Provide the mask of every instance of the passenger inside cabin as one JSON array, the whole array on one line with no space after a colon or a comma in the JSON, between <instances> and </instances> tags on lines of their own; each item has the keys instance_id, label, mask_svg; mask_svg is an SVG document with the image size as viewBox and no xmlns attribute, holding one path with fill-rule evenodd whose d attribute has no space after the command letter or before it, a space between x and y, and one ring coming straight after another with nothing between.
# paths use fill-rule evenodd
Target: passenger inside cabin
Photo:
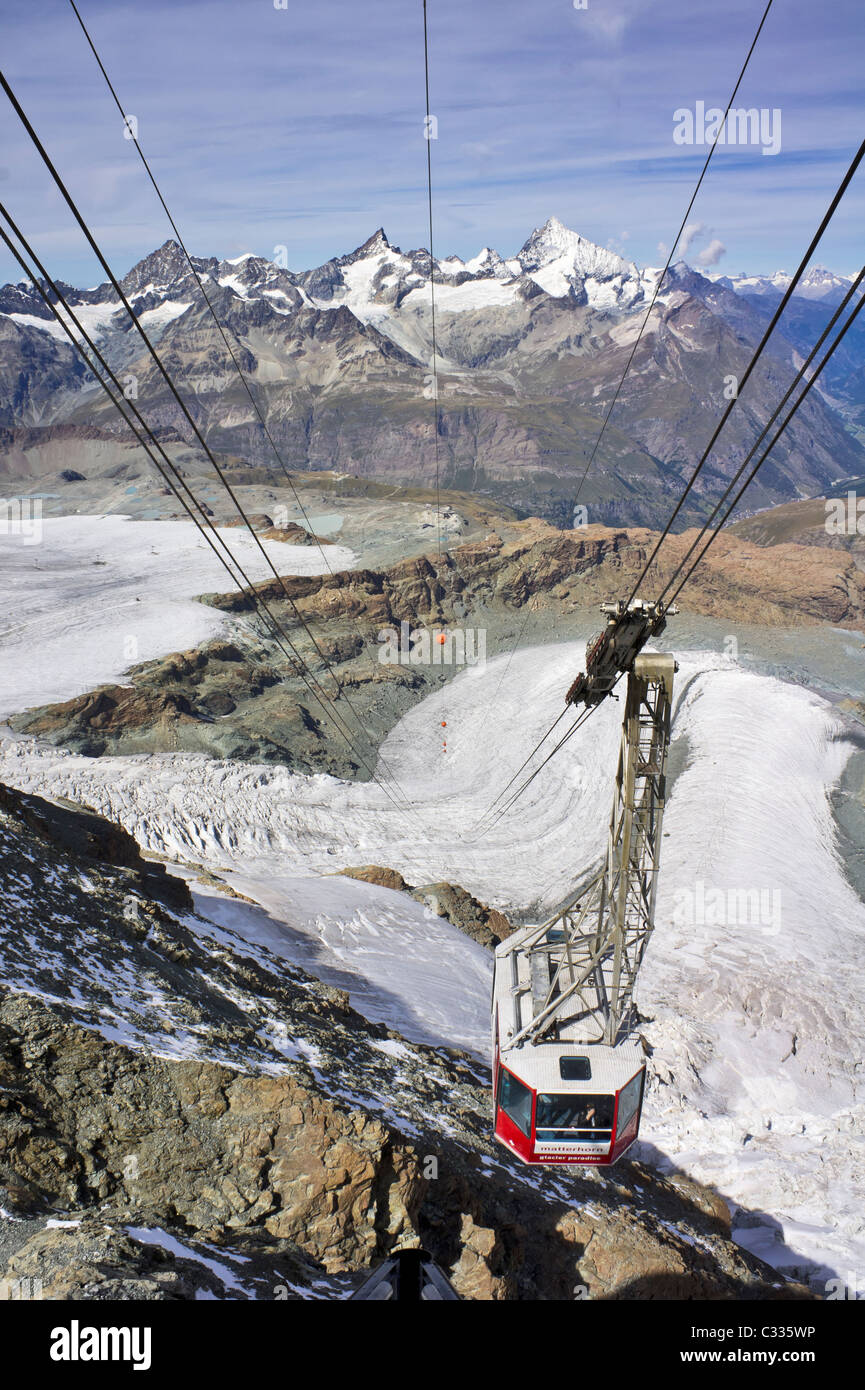
<instances>
[{"instance_id":1,"label":"passenger inside cabin","mask_svg":"<svg viewBox=\"0 0 865 1390\"><path fill-rule=\"evenodd\" d=\"M577 1141L608 1142L611 1135L613 1117L614 1097L606 1095L595 1096L552 1095L540 1093L537 1101L536 1126L537 1139L542 1142L554 1142L572 1138Z\"/></svg>"}]
</instances>

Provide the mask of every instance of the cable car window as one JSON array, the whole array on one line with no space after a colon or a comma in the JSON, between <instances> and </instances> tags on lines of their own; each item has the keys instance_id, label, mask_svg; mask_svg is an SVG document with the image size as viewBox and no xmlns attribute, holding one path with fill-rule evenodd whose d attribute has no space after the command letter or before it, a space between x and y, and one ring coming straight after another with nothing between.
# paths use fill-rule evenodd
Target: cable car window
<instances>
[{"instance_id":1,"label":"cable car window","mask_svg":"<svg viewBox=\"0 0 865 1390\"><path fill-rule=\"evenodd\" d=\"M617 1122L617 1133L621 1135L641 1105L644 1072L640 1071L619 1093L619 1106Z\"/></svg>"},{"instance_id":2,"label":"cable car window","mask_svg":"<svg viewBox=\"0 0 865 1390\"><path fill-rule=\"evenodd\" d=\"M503 1068L501 1072L499 1087L499 1105L513 1122L525 1135L529 1135L531 1128L532 1102L532 1091L521 1083L513 1075Z\"/></svg>"},{"instance_id":3,"label":"cable car window","mask_svg":"<svg viewBox=\"0 0 865 1390\"><path fill-rule=\"evenodd\" d=\"M537 1140L542 1141L609 1141L611 1137L614 1108L614 1097L610 1095L572 1095L538 1094L536 1117Z\"/></svg>"},{"instance_id":4,"label":"cable car window","mask_svg":"<svg viewBox=\"0 0 865 1390\"><path fill-rule=\"evenodd\" d=\"M561 1057L559 1063L560 1075L563 1080L577 1080L582 1081L591 1079L591 1067L589 1058L582 1056L574 1057Z\"/></svg>"}]
</instances>

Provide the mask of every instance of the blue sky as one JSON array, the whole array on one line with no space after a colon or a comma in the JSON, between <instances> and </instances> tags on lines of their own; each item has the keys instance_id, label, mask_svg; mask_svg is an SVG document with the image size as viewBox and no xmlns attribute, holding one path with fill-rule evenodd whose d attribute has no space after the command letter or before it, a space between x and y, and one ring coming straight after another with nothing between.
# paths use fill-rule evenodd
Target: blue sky
<instances>
[{"instance_id":1,"label":"blue sky","mask_svg":"<svg viewBox=\"0 0 865 1390\"><path fill-rule=\"evenodd\" d=\"M290 268L305 269L355 247L380 225L404 249L427 244L422 0L290 0L284 11L269 0L80 0L79 6L127 111L138 117L141 142L192 253L231 256L250 250L268 256L284 244ZM681 219L706 150L673 143L673 111L698 102L724 107L762 12L765 0L590 0L583 11L562 0L430 0L431 106L440 126L433 147L435 253L471 256L487 243L508 256L552 213L584 235L643 264L658 264ZM765 272L795 266L865 131L861 75L865 14L862 0L775 0L736 104L782 110L782 149L772 157L753 147L718 149L692 218L704 228L691 247L692 259L714 241L724 247L716 268ZM3 69L116 269L121 273L171 234L67 0L0 0ZM0 93L0 194L56 276L87 286L104 279L5 99ZM816 259L846 273L862 264L865 185L863 170ZM21 278L7 255L0 257L0 281Z\"/></svg>"}]
</instances>

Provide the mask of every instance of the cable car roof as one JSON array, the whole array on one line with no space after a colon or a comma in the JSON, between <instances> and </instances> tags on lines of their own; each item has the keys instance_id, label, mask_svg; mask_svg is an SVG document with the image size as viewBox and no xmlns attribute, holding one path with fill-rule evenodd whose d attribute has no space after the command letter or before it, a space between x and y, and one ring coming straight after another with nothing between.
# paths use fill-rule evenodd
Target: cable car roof
<instances>
[{"instance_id":1,"label":"cable car roof","mask_svg":"<svg viewBox=\"0 0 865 1390\"><path fill-rule=\"evenodd\" d=\"M533 1045L528 1041L511 1050L503 1045L501 1053L502 1064L533 1090L550 1094L585 1094L612 1093L622 1088L646 1063L640 1044L620 1043L615 1048L602 1044L568 1047L561 1042ZM579 1080L562 1078L560 1064L562 1056L585 1056L590 1059L591 1073L590 1078Z\"/></svg>"}]
</instances>

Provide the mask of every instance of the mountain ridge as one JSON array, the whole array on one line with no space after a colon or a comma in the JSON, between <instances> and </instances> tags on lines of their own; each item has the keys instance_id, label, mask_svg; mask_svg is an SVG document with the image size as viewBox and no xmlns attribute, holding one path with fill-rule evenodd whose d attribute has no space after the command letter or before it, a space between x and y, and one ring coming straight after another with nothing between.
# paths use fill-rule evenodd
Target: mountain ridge
<instances>
[{"instance_id":1,"label":"mountain ridge","mask_svg":"<svg viewBox=\"0 0 865 1390\"><path fill-rule=\"evenodd\" d=\"M656 524L665 518L725 407L728 380L740 378L765 326L771 295L740 292L727 277L708 278L681 261L672 267L647 319L658 275L603 249L551 217L507 260L489 247L467 262L451 255L434 261L440 418L434 430L431 403L430 254L424 247L403 253L379 227L358 249L299 273L249 252L229 260L193 257L194 275L177 243L170 239L131 268L121 282L142 327L155 340L216 450L238 455L252 466L274 467L275 459L196 281L200 278L286 465L294 471L335 470L370 478L475 491L568 526L578 486L644 319L646 327L584 490L590 520L610 524ZM111 433L122 428L38 294L20 284L0 287L0 354L6 385L0 387L0 429L96 424ZM765 506L821 491L838 476L865 473L865 446L853 435L863 404L858 374L834 373L829 394L816 387L778 446L749 497L749 505ZM681 518L685 525L705 515L706 501L729 478L787 386L823 298L793 298L802 324L792 340L774 335ZM134 334L111 286L63 291L116 370L131 373L148 417L192 444L188 423ZM817 266L810 282L832 301L841 279Z\"/></svg>"}]
</instances>

